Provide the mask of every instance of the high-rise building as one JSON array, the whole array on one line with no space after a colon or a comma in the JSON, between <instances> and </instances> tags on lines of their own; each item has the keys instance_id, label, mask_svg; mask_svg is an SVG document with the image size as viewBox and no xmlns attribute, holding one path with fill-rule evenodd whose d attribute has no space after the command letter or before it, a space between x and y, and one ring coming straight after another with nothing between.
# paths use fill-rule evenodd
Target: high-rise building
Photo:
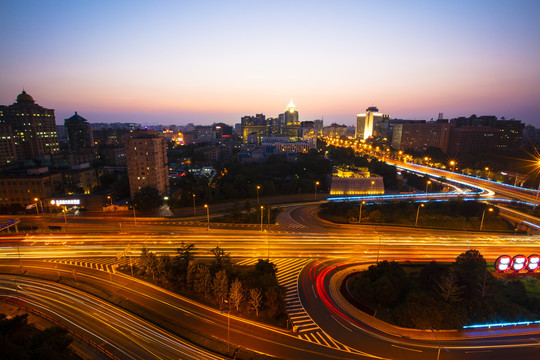
<instances>
[{"instance_id":1,"label":"high-rise building","mask_svg":"<svg viewBox=\"0 0 540 360\"><path fill-rule=\"evenodd\" d=\"M66 129L69 146L70 151L74 152L78 152L82 148L89 148L94 146L93 136L91 127L87 120L76 113L68 119L65 119L65 129Z\"/></svg>"},{"instance_id":2,"label":"high-rise building","mask_svg":"<svg viewBox=\"0 0 540 360\"><path fill-rule=\"evenodd\" d=\"M282 133L283 136L287 136L292 141L297 141L300 136L299 131L300 133L300 126L299 115L296 107L291 100L284 113L284 119L285 125L283 126Z\"/></svg>"},{"instance_id":3,"label":"high-rise building","mask_svg":"<svg viewBox=\"0 0 540 360\"><path fill-rule=\"evenodd\" d=\"M45 108L36 104L33 98L23 90L21 94L18 95L15 103L8 106L0 106L0 125L3 125L5 130L11 129L10 135L13 139L18 160L35 159L48 155L57 154L60 150L56 129L54 110Z\"/></svg>"},{"instance_id":4,"label":"high-rise building","mask_svg":"<svg viewBox=\"0 0 540 360\"><path fill-rule=\"evenodd\" d=\"M148 186L156 188L160 194L166 194L169 189L168 174L167 149L165 139L157 132L150 130L135 130L128 141L127 150L127 167L130 186L130 193L132 200L135 194L143 188Z\"/></svg>"},{"instance_id":5,"label":"high-rise building","mask_svg":"<svg viewBox=\"0 0 540 360\"><path fill-rule=\"evenodd\" d=\"M389 118L389 115L384 115L380 113L377 107L368 107L365 113L357 114L357 118L356 131L355 138L365 140L373 136L377 137L379 135L376 130L378 128L378 124L385 120Z\"/></svg>"},{"instance_id":6,"label":"high-rise building","mask_svg":"<svg viewBox=\"0 0 540 360\"><path fill-rule=\"evenodd\" d=\"M291 98L290 102L287 107L284 114L285 118L285 124L286 126L293 125L300 125L298 111Z\"/></svg>"}]
</instances>

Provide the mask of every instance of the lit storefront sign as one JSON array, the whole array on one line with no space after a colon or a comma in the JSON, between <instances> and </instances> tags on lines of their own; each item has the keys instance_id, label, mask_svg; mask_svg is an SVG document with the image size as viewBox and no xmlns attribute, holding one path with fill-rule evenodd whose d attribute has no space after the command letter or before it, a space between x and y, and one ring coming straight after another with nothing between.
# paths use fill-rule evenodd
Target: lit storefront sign
<instances>
[{"instance_id":1,"label":"lit storefront sign","mask_svg":"<svg viewBox=\"0 0 540 360\"><path fill-rule=\"evenodd\" d=\"M56 205L60 206L69 205L80 205L80 199L59 199L55 200L51 200L51 205Z\"/></svg>"}]
</instances>

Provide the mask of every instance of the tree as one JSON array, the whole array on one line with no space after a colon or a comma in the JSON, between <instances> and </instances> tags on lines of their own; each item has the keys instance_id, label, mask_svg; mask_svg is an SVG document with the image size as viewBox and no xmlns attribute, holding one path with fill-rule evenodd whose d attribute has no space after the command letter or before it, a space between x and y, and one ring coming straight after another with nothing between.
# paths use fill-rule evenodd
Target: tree
<instances>
[{"instance_id":1,"label":"tree","mask_svg":"<svg viewBox=\"0 0 540 360\"><path fill-rule=\"evenodd\" d=\"M197 270L198 266L198 262L195 260L190 260L187 267L186 276L186 285L188 289L193 289L194 287L194 283Z\"/></svg>"},{"instance_id":2,"label":"tree","mask_svg":"<svg viewBox=\"0 0 540 360\"><path fill-rule=\"evenodd\" d=\"M262 303L262 292L260 288L254 288L249 290L250 297L249 302L253 309L255 309L257 317L258 317L259 308L261 307Z\"/></svg>"},{"instance_id":3,"label":"tree","mask_svg":"<svg viewBox=\"0 0 540 360\"><path fill-rule=\"evenodd\" d=\"M195 275L194 284L194 290L200 294L204 294L206 298L210 292L212 287L210 271L209 271L208 267L203 264L199 264Z\"/></svg>"},{"instance_id":4,"label":"tree","mask_svg":"<svg viewBox=\"0 0 540 360\"><path fill-rule=\"evenodd\" d=\"M171 261L169 256L168 254L164 254L160 256L157 258L156 275L160 278L165 276L169 273L171 265Z\"/></svg>"},{"instance_id":5,"label":"tree","mask_svg":"<svg viewBox=\"0 0 540 360\"><path fill-rule=\"evenodd\" d=\"M217 247L211 250L212 254L214 255L214 259L212 265L212 269L215 273L216 272L230 265L230 256L227 252L226 254L223 249L218 246Z\"/></svg>"},{"instance_id":6,"label":"tree","mask_svg":"<svg viewBox=\"0 0 540 360\"><path fill-rule=\"evenodd\" d=\"M464 285L464 298L470 299L477 292L480 279L483 279L487 270L487 264L485 260L478 250L472 249L459 255L456 260L453 266L459 279L460 283Z\"/></svg>"},{"instance_id":7,"label":"tree","mask_svg":"<svg viewBox=\"0 0 540 360\"><path fill-rule=\"evenodd\" d=\"M234 278L236 279L232 282L229 294L229 300L231 303L236 309L238 311L239 306L242 301L244 296L243 291L243 289L241 281L237 278Z\"/></svg>"},{"instance_id":8,"label":"tree","mask_svg":"<svg viewBox=\"0 0 540 360\"><path fill-rule=\"evenodd\" d=\"M266 290L265 294L266 300L266 305L268 308L268 316L270 319L274 319L283 314L285 308L283 299L282 294L278 286L274 286Z\"/></svg>"},{"instance_id":9,"label":"tree","mask_svg":"<svg viewBox=\"0 0 540 360\"><path fill-rule=\"evenodd\" d=\"M445 302L458 302L462 300L462 288L463 287L459 286L457 276L453 270L449 270L441 279L437 284L437 291L439 295L443 298Z\"/></svg>"},{"instance_id":10,"label":"tree","mask_svg":"<svg viewBox=\"0 0 540 360\"><path fill-rule=\"evenodd\" d=\"M221 301L221 303L224 302L224 301L227 296L229 287L229 283L226 271L225 269L222 269L216 273L214 279L213 283L213 287L214 295L215 295L217 299Z\"/></svg>"},{"instance_id":11,"label":"tree","mask_svg":"<svg viewBox=\"0 0 540 360\"><path fill-rule=\"evenodd\" d=\"M148 186L143 188L138 192L134 194L133 202L136 209L146 211L154 210L158 208L163 204L163 200L158 190L153 187Z\"/></svg>"}]
</instances>

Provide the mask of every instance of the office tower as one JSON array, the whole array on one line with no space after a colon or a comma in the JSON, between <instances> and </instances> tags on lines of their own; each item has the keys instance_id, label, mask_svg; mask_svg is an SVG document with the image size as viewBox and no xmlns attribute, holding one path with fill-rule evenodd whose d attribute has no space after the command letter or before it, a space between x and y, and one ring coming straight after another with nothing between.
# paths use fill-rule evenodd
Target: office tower
<instances>
[{"instance_id":1,"label":"office tower","mask_svg":"<svg viewBox=\"0 0 540 360\"><path fill-rule=\"evenodd\" d=\"M376 129L378 129L380 123L389 118L389 115L384 115L380 113L377 107L368 107L365 113L357 114L357 119L356 132L355 137L358 139L362 139L364 140L370 137L376 137L379 135Z\"/></svg>"},{"instance_id":2,"label":"office tower","mask_svg":"<svg viewBox=\"0 0 540 360\"><path fill-rule=\"evenodd\" d=\"M16 102L12 105L0 107L0 124L11 128L11 135L13 139L18 160L33 159L48 155L56 154L60 151L56 129L54 110L45 108L36 104L33 98L23 90L17 97Z\"/></svg>"},{"instance_id":3,"label":"office tower","mask_svg":"<svg viewBox=\"0 0 540 360\"><path fill-rule=\"evenodd\" d=\"M152 130L134 130L131 137L128 141L127 150L127 167L130 186L130 193L132 200L135 194L143 188L148 186L156 188L161 195L166 194L169 189L168 176L167 149L165 139L158 133Z\"/></svg>"},{"instance_id":4,"label":"office tower","mask_svg":"<svg viewBox=\"0 0 540 360\"><path fill-rule=\"evenodd\" d=\"M284 113L284 121L285 125L283 126L282 135L288 137L289 137L290 141L298 141L300 136L299 132L300 130L300 126L299 115L296 107L291 100Z\"/></svg>"},{"instance_id":5,"label":"office tower","mask_svg":"<svg viewBox=\"0 0 540 360\"><path fill-rule=\"evenodd\" d=\"M87 120L76 113L68 119L65 119L65 125L68 141L70 151L74 152L78 152L82 148L89 148L94 146L92 130Z\"/></svg>"}]
</instances>

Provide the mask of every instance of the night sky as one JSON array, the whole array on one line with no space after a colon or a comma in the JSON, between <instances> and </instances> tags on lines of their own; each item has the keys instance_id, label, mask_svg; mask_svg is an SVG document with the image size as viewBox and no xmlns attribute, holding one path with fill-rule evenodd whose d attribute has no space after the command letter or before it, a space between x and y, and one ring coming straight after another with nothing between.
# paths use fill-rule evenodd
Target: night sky
<instances>
[{"instance_id":1,"label":"night sky","mask_svg":"<svg viewBox=\"0 0 540 360\"><path fill-rule=\"evenodd\" d=\"M434 1L194 1L190 2L110 1L38 1L8 0L2 2L0 74L0 105L10 105L23 88L42 106L56 110L57 123L61 124L76 111L91 122L139 122L147 124L209 124L215 122L238 123L241 116L259 113L275 116L283 112L292 97L302 120L325 119L325 125L335 122L353 125L357 114L372 105L394 118L430 120L443 111L446 118L475 114L513 117L540 128L540 1Z\"/></svg>"}]
</instances>

